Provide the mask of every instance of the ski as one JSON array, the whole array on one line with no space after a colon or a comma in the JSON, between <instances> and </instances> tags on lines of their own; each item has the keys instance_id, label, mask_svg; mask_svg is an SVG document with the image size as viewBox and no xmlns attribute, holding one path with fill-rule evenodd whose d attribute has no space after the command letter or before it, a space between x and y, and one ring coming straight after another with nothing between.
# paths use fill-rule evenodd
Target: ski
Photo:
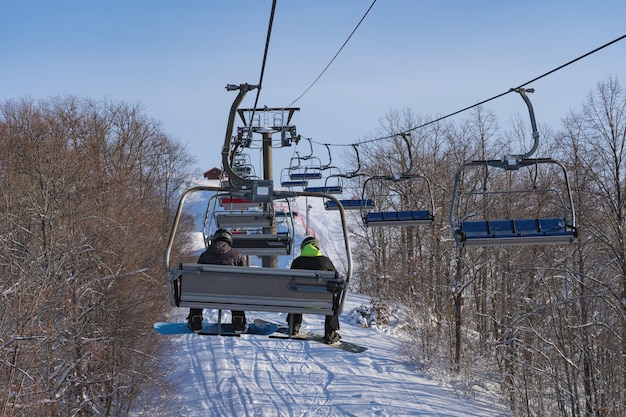
<instances>
[{"instance_id":1,"label":"ski","mask_svg":"<svg viewBox=\"0 0 626 417\"><path fill-rule=\"evenodd\" d=\"M360 353L365 352L368 348L354 343L341 340L338 342L331 344L325 344L323 335L312 332L302 331L292 336L288 336L289 330L288 326L279 325L263 320L258 319L254 320L254 325L264 325L273 324L278 327L275 332L282 335L271 335L268 337L279 339L308 341L317 342L333 348L339 349L351 353Z\"/></svg>"},{"instance_id":2,"label":"ski","mask_svg":"<svg viewBox=\"0 0 626 417\"><path fill-rule=\"evenodd\" d=\"M272 323L256 324L258 323L249 324L245 332L237 332L233 331L232 324L228 323L221 323L219 330L218 327L218 323L208 323L204 322L201 332L196 333L200 335L211 336L240 336L241 334L262 335L269 335L277 331L279 327L277 324ZM186 322L158 322L153 324L153 328L159 333L165 335L193 334L194 332L188 326Z\"/></svg>"}]
</instances>

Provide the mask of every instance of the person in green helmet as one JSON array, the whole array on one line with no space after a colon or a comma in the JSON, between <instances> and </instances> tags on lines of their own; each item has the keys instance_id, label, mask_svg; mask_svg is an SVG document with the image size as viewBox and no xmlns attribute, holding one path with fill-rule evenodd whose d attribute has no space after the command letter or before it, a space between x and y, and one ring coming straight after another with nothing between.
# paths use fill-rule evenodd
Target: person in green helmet
<instances>
[{"instance_id":1,"label":"person in green helmet","mask_svg":"<svg viewBox=\"0 0 626 417\"><path fill-rule=\"evenodd\" d=\"M302 240L300 247L301 251L300 256L294 259L291 265L290 269L300 269L336 271L332 261L321 253L319 241L314 236L309 236ZM325 329L324 342L330 344L338 342L342 337L337 332L339 329L339 319L337 315L330 315L325 317ZM299 333L302 322L302 314L288 314L286 323L290 323L293 319L293 328L294 334Z\"/></svg>"}]
</instances>

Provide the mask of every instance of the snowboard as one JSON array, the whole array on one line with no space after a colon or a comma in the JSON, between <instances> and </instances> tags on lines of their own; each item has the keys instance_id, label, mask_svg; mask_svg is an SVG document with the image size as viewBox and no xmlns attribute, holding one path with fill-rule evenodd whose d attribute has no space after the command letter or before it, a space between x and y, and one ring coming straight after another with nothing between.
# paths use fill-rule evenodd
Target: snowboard
<instances>
[{"instance_id":1,"label":"snowboard","mask_svg":"<svg viewBox=\"0 0 626 417\"><path fill-rule=\"evenodd\" d=\"M352 353L360 353L364 352L369 348L342 340L333 344L326 344L323 339L324 339L323 335L312 332L302 331L302 330L298 333L291 336L288 335L289 331L288 326L280 326L276 324L258 319L254 321L254 325L261 325L274 324L277 328L275 332L282 334L284 336L272 335L269 337L290 340L297 340L318 342L327 346Z\"/></svg>"},{"instance_id":2,"label":"snowboard","mask_svg":"<svg viewBox=\"0 0 626 417\"><path fill-rule=\"evenodd\" d=\"M245 332L237 333L233 331L232 324L228 323L221 323L221 328L218 334L218 323L209 323L203 322L202 330L196 334L204 335L238 336L242 334L263 335L269 335L277 331L279 327L277 324L271 323L256 324L256 323L249 324ZM188 326L186 322L158 322L153 324L154 329L159 333L165 335L193 334L194 332Z\"/></svg>"}]
</instances>

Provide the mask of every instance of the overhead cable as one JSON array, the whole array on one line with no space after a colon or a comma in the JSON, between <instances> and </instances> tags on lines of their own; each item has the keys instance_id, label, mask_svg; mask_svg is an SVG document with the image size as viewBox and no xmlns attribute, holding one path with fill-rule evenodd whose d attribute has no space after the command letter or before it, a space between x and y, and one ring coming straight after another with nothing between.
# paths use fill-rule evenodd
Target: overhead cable
<instances>
[{"instance_id":1,"label":"overhead cable","mask_svg":"<svg viewBox=\"0 0 626 417\"><path fill-rule=\"evenodd\" d=\"M266 65L270 42L272 29L277 0L273 0L270 15L265 45L264 52L260 74L257 92L250 120L252 121L256 110L259 99L260 93L262 88L262 84Z\"/></svg>"},{"instance_id":2,"label":"overhead cable","mask_svg":"<svg viewBox=\"0 0 626 417\"><path fill-rule=\"evenodd\" d=\"M357 144L363 144L390 139L394 137L412 132L443 120L481 105L515 91L519 89L566 67L595 53L605 48L626 38L626 34L625 34L599 47L576 58L539 76L532 79L516 87L494 96L446 115L435 119L405 131L396 133L386 136L372 139L360 142ZM346 145L331 145L334 146L352 146L352 144Z\"/></svg>"},{"instance_id":3,"label":"overhead cable","mask_svg":"<svg viewBox=\"0 0 626 417\"><path fill-rule=\"evenodd\" d=\"M376 2L376 0L374 0L356 26L334 56L322 71L312 83L294 100L288 105L284 108L289 108L302 98L317 82L323 75L330 66L338 56L354 34L370 11Z\"/></svg>"}]
</instances>

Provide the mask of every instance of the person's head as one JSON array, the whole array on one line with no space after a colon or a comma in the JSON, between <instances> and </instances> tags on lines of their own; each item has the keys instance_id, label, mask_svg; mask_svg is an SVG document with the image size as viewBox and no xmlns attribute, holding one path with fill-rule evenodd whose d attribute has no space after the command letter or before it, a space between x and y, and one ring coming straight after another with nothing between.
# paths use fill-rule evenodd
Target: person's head
<instances>
[{"instance_id":1,"label":"person's head","mask_svg":"<svg viewBox=\"0 0 626 417\"><path fill-rule=\"evenodd\" d=\"M312 236L308 236L302 240L300 247L301 251L306 246L310 244L318 250L320 250L321 249L319 241L314 237Z\"/></svg>"},{"instance_id":2,"label":"person's head","mask_svg":"<svg viewBox=\"0 0 626 417\"><path fill-rule=\"evenodd\" d=\"M218 228L215 232L212 237L212 242L214 243L218 241L222 241L226 242L230 245L232 246L233 241L233 237L231 233L227 230L222 228Z\"/></svg>"}]
</instances>

